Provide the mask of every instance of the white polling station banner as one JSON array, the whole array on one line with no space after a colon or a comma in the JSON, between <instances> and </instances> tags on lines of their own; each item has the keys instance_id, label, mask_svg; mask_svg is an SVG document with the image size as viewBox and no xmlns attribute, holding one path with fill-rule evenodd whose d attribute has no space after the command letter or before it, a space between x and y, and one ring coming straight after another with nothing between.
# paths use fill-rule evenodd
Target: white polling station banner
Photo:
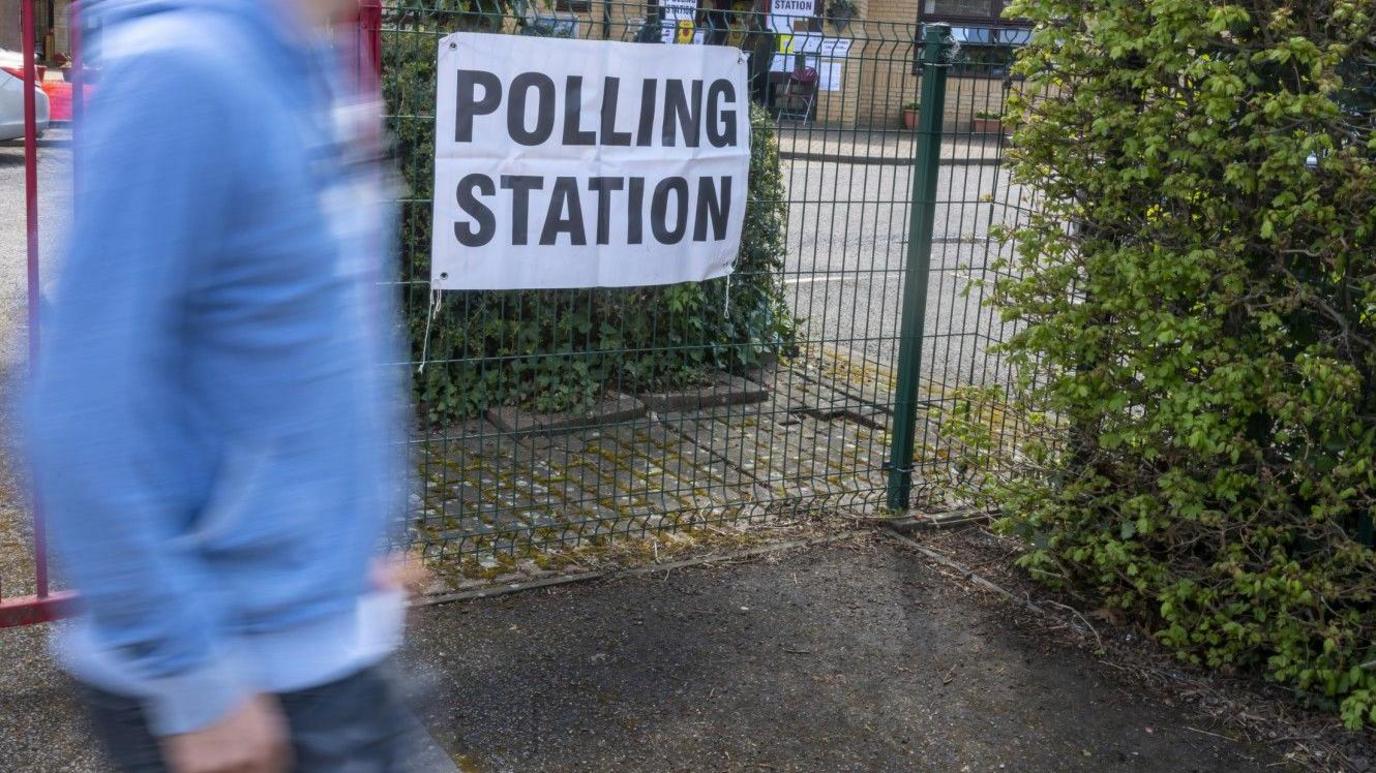
<instances>
[{"instance_id":1,"label":"white polling station banner","mask_svg":"<svg viewBox=\"0 0 1376 773\"><path fill-rule=\"evenodd\" d=\"M746 203L750 133L746 59L741 51L719 46L672 46L459 32L441 39L439 51L431 286L435 289L540 289L655 285L727 276L738 253Z\"/></svg>"}]
</instances>

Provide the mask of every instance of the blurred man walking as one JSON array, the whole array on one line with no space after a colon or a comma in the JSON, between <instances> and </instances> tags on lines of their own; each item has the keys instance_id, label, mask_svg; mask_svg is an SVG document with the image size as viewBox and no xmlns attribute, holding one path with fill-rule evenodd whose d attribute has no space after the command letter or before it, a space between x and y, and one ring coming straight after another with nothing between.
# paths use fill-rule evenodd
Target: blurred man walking
<instances>
[{"instance_id":1,"label":"blurred man walking","mask_svg":"<svg viewBox=\"0 0 1376 773\"><path fill-rule=\"evenodd\" d=\"M379 667L399 637L401 594L381 588L369 575L387 522L398 514L404 471L396 442L402 419L401 380L382 368L394 361L392 306L381 290L384 216L375 161L377 114L362 108L322 35L345 0L104 0L84 10L99 23L100 81L78 136L74 226L30 401L28 441L41 502L49 514L58 559L82 597L83 614L57 645L112 756L127 771L400 770L404 712Z\"/></svg>"}]
</instances>

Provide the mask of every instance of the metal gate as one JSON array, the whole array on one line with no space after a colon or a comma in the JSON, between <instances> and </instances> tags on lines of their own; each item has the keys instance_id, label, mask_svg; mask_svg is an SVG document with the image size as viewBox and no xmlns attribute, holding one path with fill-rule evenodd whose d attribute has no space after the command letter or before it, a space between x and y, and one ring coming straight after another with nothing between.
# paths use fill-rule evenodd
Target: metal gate
<instances>
[{"instance_id":1,"label":"metal gate","mask_svg":"<svg viewBox=\"0 0 1376 773\"><path fill-rule=\"evenodd\" d=\"M952 449L941 424L963 387L1006 384L1009 374L991 346L1002 339L1002 325L984 303L984 285L1004 247L992 233L1026 214L1026 195L1010 181L1002 156L1008 140L998 118L1014 83L1008 72L1013 47L985 30L957 30L967 42L934 40L922 64L917 25L868 20L795 19L786 27L754 10L700 10L610 1L559 5L568 11L414 3L389 4L380 12L381 83L408 193L402 200L403 298L415 343L410 364L425 421L414 441L418 474L411 538L427 557L455 557L487 567L561 547L715 524L786 523L827 511L871 515L884 507L938 512L957 505L947 497ZM427 286L434 53L440 37L456 30L617 40L655 45L728 44L753 54L751 94L769 117L755 126L754 145L775 149L751 174L777 163L780 187L752 183L751 205L780 213L781 258L693 288L446 293L438 307ZM690 315L740 315L742 285L775 293L794 322L772 340L747 333L723 339L691 333L675 303L690 303ZM920 91L926 101L912 127L904 126L904 108ZM571 396L560 392L563 377L583 391Z\"/></svg>"}]
</instances>

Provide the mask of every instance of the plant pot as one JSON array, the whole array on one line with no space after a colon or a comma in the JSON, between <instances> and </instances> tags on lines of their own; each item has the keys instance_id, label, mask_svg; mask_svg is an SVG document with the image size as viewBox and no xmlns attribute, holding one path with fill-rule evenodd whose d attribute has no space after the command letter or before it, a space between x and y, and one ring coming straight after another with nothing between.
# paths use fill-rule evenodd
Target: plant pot
<instances>
[{"instance_id":1,"label":"plant pot","mask_svg":"<svg viewBox=\"0 0 1376 773\"><path fill-rule=\"evenodd\" d=\"M854 15L853 11L847 10L839 10L831 13L829 17L829 22L833 28L839 32L845 30L849 25Z\"/></svg>"},{"instance_id":2,"label":"plant pot","mask_svg":"<svg viewBox=\"0 0 1376 773\"><path fill-rule=\"evenodd\" d=\"M974 133L979 134L1003 134L1002 122L1000 119L974 118L972 128Z\"/></svg>"},{"instance_id":3,"label":"plant pot","mask_svg":"<svg viewBox=\"0 0 1376 773\"><path fill-rule=\"evenodd\" d=\"M920 112L920 109L915 109L903 108L903 124L906 129L911 130L916 129Z\"/></svg>"}]
</instances>

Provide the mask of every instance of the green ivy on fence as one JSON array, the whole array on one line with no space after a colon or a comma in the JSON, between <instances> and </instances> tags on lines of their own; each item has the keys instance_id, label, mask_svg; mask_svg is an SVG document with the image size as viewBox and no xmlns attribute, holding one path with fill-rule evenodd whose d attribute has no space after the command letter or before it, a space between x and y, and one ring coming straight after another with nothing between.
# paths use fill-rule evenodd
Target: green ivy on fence
<instances>
[{"instance_id":1,"label":"green ivy on fence","mask_svg":"<svg viewBox=\"0 0 1376 773\"><path fill-rule=\"evenodd\" d=\"M752 141L747 205L740 252L731 278L653 288L447 293L437 312L431 317L426 289L415 282L429 277L434 140L433 110L438 39L452 29L506 30L545 36L550 31L462 2L438 12L433 5L393 8L383 36L383 90L407 196L401 215L403 275L411 280L406 305L413 360L428 362L414 378L418 402L429 421L439 423L476 415L492 405L520 405L543 412L586 408L608 390L633 392L691 386L709 381L718 372L744 372L793 347L796 325L786 303L780 273L784 264L786 210L777 148L770 119L762 110L752 109Z\"/></svg>"},{"instance_id":2,"label":"green ivy on fence","mask_svg":"<svg viewBox=\"0 0 1376 773\"><path fill-rule=\"evenodd\" d=\"M1037 24L1018 66L1029 88L1013 105L1015 177L1043 194L1040 212L1010 234L1018 250L995 287L995 303L1016 331L1005 348L1020 372L1012 405L1039 436L1014 452L981 435L979 397L967 402L966 448L1005 455L1014 475L987 473L972 492L1003 512L1003 528L1028 540L1027 568L1047 582L1088 592L1130 613L1185 659L1212 667L1253 669L1340 712L1350 726L1376 721L1376 555L1370 546L1376 495L1376 121L1372 109L1376 16L1369 0L1016 0L1009 11Z\"/></svg>"}]
</instances>

